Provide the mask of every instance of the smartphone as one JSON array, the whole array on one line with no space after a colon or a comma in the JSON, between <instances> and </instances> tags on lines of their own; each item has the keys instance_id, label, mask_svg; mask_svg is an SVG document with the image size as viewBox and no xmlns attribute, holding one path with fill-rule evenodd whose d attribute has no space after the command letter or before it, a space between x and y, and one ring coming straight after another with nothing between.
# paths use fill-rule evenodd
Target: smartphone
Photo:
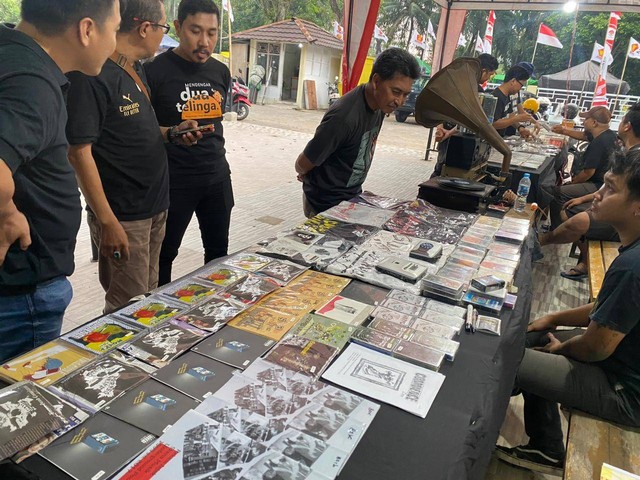
<instances>
[{"instance_id":1,"label":"smartphone","mask_svg":"<svg viewBox=\"0 0 640 480\"><path fill-rule=\"evenodd\" d=\"M205 125L185 130L177 131L177 130L173 132L173 135L177 137L177 136L186 134L187 133L191 133L200 132L204 134L207 133L213 133L215 129L214 125L212 124L207 124L209 125Z\"/></svg>"}]
</instances>

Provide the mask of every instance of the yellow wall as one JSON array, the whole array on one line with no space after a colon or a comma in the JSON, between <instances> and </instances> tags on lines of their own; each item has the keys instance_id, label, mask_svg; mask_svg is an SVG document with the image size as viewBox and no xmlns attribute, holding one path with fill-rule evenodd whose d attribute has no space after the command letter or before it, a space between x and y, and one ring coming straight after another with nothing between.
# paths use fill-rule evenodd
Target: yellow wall
<instances>
[{"instance_id":1,"label":"yellow wall","mask_svg":"<svg viewBox=\"0 0 640 480\"><path fill-rule=\"evenodd\" d=\"M368 82L373 66L376 57L367 56L363 68L362 73L359 80L358 85L363 84ZM340 94L342 95L342 71L340 71L340 77L338 86Z\"/></svg>"}]
</instances>

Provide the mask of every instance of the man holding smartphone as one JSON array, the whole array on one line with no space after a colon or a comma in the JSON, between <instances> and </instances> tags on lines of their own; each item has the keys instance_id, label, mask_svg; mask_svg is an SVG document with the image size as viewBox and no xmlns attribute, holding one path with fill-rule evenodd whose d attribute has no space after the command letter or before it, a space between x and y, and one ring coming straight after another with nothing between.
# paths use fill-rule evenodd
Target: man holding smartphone
<instances>
[{"instance_id":1,"label":"man holding smartphone","mask_svg":"<svg viewBox=\"0 0 640 480\"><path fill-rule=\"evenodd\" d=\"M74 249L81 216L81 209L76 179L67 159L66 116L64 93L69 84L63 74L75 69L96 76L115 47L115 38L120 20L119 3L114 0L23 0L21 6L21 20L15 29L0 25L0 152L0 362L21 354L59 336L65 311L72 297L72 288L67 278L74 271Z\"/></svg>"},{"instance_id":2,"label":"man holding smartphone","mask_svg":"<svg viewBox=\"0 0 640 480\"><path fill-rule=\"evenodd\" d=\"M88 216L92 238L99 247L99 279L106 292L104 313L112 312L128 302L131 298L156 288L158 280L158 257L164 233L169 200L168 193L169 184L167 161L163 143L175 137L176 131L196 127L195 122L185 122L177 127L160 128L155 117L143 71L139 62L155 53L168 26L162 0L121 0L121 25L117 37L116 50L107 62L99 76L92 78L75 71L69 75L71 85L68 95L68 120L67 133L70 145L69 156L90 209ZM184 139L187 143L196 142L200 134L187 133Z\"/></svg>"},{"instance_id":3,"label":"man holding smartphone","mask_svg":"<svg viewBox=\"0 0 640 480\"><path fill-rule=\"evenodd\" d=\"M144 66L151 89L151 98L160 125L171 125L187 119L195 120L201 125L213 127L213 131L207 134L192 148L171 144L167 145L171 189L166 231L160 254L159 284L163 285L171 281L172 264L177 256L185 232L194 213L197 217L203 242L205 263L227 254L231 211L234 203L229 165L226 159L225 143L222 121L225 100L230 86L231 76L227 66L210 57L217 43L220 12L212 0L182 0L178 9L178 17L174 25L180 40L179 46L160 55Z\"/></svg>"}]
</instances>

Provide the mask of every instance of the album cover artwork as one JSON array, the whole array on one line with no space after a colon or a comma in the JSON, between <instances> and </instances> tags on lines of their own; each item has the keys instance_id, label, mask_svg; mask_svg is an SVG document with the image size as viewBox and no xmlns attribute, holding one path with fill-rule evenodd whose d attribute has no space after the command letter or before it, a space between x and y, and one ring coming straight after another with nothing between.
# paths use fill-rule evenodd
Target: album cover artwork
<instances>
[{"instance_id":1,"label":"album cover artwork","mask_svg":"<svg viewBox=\"0 0 640 480\"><path fill-rule=\"evenodd\" d=\"M376 330L381 333L397 338L403 339L405 340L409 339L414 330L403 326L397 323L385 320L379 319L374 319L369 323L368 328Z\"/></svg>"},{"instance_id":2,"label":"album cover artwork","mask_svg":"<svg viewBox=\"0 0 640 480\"><path fill-rule=\"evenodd\" d=\"M422 307L418 305L409 303L392 298L388 298L380 305L382 306L395 311L409 315L419 315L422 310Z\"/></svg>"},{"instance_id":3,"label":"album cover artwork","mask_svg":"<svg viewBox=\"0 0 640 480\"><path fill-rule=\"evenodd\" d=\"M352 245L361 245L364 243L381 229L373 226L361 225L350 223L341 222L341 223L332 229L327 235L338 237Z\"/></svg>"},{"instance_id":4,"label":"album cover artwork","mask_svg":"<svg viewBox=\"0 0 640 480\"><path fill-rule=\"evenodd\" d=\"M188 411L197 407L198 401L162 383L150 378L129 390L122 396L105 407L103 411L108 414L155 435L160 436Z\"/></svg>"},{"instance_id":5,"label":"album cover artwork","mask_svg":"<svg viewBox=\"0 0 640 480\"><path fill-rule=\"evenodd\" d=\"M412 237L398 233L381 230L369 238L361 247L367 250L383 253L397 255L407 254L420 245L425 240L418 238Z\"/></svg>"},{"instance_id":6,"label":"album cover artwork","mask_svg":"<svg viewBox=\"0 0 640 480\"><path fill-rule=\"evenodd\" d=\"M27 380L33 381L43 386L49 385L91 361L95 355L60 339L56 339L8 361L0 367L0 375L12 382Z\"/></svg>"},{"instance_id":7,"label":"album cover artwork","mask_svg":"<svg viewBox=\"0 0 640 480\"><path fill-rule=\"evenodd\" d=\"M281 287L276 281L270 278L257 275L251 275L220 294L223 298L228 298L250 305L254 304L263 297Z\"/></svg>"},{"instance_id":8,"label":"album cover artwork","mask_svg":"<svg viewBox=\"0 0 640 480\"><path fill-rule=\"evenodd\" d=\"M255 272L264 267L273 260L269 258L261 255L250 253L242 252L224 260L224 264L233 267L249 272Z\"/></svg>"},{"instance_id":9,"label":"album cover artwork","mask_svg":"<svg viewBox=\"0 0 640 480\"><path fill-rule=\"evenodd\" d=\"M325 302L324 296L317 298L310 296L302 296L285 288L277 291L262 300L259 306L265 308L279 312L284 316L289 316L297 321L312 310L316 308L320 301Z\"/></svg>"},{"instance_id":10,"label":"album cover artwork","mask_svg":"<svg viewBox=\"0 0 640 480\"><path fill-rule=\"evenodd\" d=\"M129 341L142 330L142 326L135 326L111 316L105 316L73 330L61 337L64 340L84 349L98 354L105 353L115 348L120 344Z\"/></svg>"},{"instance_id":11,"label":"album cover artwork","mask_svg":"<svg viewBox=\"0 0 640 480\"><path fill-rule=\"evenodd\" d=\"M307 339L296 335L289 335L280 341L269 353L265 358L269 361L282 366L286 368L318 378L331 361L339 352L337 348L312 340Z\"/></svg>"},{"instance_id":12,"label":"album cover artwork","mask_svg":"<svg viewBox=\"0 0 640 480\"><path fill-rule=\"evenodd\" d=\"M295 335L319 342L333 347L339 350L347 343L351 335L355 330L354 326L325 316L312 314L307 314L288 332L292 335Z\"/></svg>"},{"instance_id":13,"label":"album cover artwork","mask_svg":"<svg viewBox=\"0 0 640 480\"><path fill-rule=\"evenodd\" d=\"M340 220L344 222L371 226L379 228L393 216L394 211L375 208L346 201L344 201L337 205L327 210L322 214L326 217Z\"/></svg>"},{"instance_id":14,"label":"album cover artwork","mask_svg":"<svg viewBox=\"0 0 640 480\"><path fill-rule=\"evenodd\" d=\"M149 378L149 372L130 364L121 362L111 356L102 356L85 366L66 376L51 387L59 395L77 405L93 413L118 397L131 388Z\"/></svg>"},{"instance_id":15,"label":"album cover artwork","mask_svg":"<svg viewBox=\"0 0 640 480\"><path fill-rule=\"evenodd\" d=\"M197 275L198 278L214 284L218 287L224 289L238 282L247 276L247 272L244 270L233 268L224 264L217 264L211 267L201 270Z\"/></svg>"},{"instance_id":16,"label":"album cover artwork","mask_svg":"<svg viewBox=\"0 0 640 480\"><path fill-rule=\"evenodd\" d=\"M177 302L173 302L160 295L153 295L141 301L118 310L115 314L126 320L136 322L145 326L154 326L167 320L188 309L187 305Z\"/></svg>"},{"instance_id":17,"label":"album cover artwork","mask_svg":"<svg viewBox=\"0 0 640 480\"><path fill-rule=\"evenodd\" d=\"M62 416L62 412L58 412L45 396L41 393L42 391L37 385L27 382L22 382L0 390L0 460L7 458L56 430L65 427L66 419Z\"/></svg>"},{"instance_id":18,"label":"album cover artwork","mask_svg":"<svg viewBox=\"0 0 640 480\"><path fill-rule=\"evenodd\" d=\"M261 356L275 344L274 340L236 328L227 326L191 349L196 352L240 369L246 368L252 361Z\"/></svg>"},{"instance_id":19,"label":"album cover artwork","mask_svg":"<svg viewBox=\"0 0 640 480\"><path fill-rule=\"evenodd\" d=\"M237 370L230 366L194 352L187 352L164 367L154 372L151 377L197 400L202 400L210 396L225 384Z\"/></svg>"},{"instance_id":20,"label":"album cover artwork","mask_svg":"<svg viewBox=\"0 0 640 480\"><path fill-rule=\"evenodd\" d=\"M320 234L324 234L330 231L330 230L343 223L339 220L331 219L320 214L308 219L304 223L297 226L294 230L308 231L312 233Z\"/></svg>"},{"instance_id":21,"label":"album cover artwork","mask_svg":"<svg viewBox=\"0 0 640 480\"><path fill-rule=\"evenodd\" d=\"M262 358L258 358L243 372L243 376L259 381L273 388L283 390L291 394L296 398L301 397L310 400L319 394L317 393L331 387L326 384L316 380L311 376L284 367L271 362Z\"/></svg>"},{"instance_id":22,"label":"album cover artwork","mask_svg":"<svg viewBox=\"0 0 640 480\"><path fill-rule=\"evenodd\" d=\"M271 263L257 271L257 274L266 276L274 279L281 285L285 285L287 284L307 270L307 267L305 267L289 262L274 260Z\"/></svg>"},{"instance_id":23,"label":"album cover artwork","mask_svg":"<svg viewBox=\"0 0 640 480\"><path fill-rule=\"evenodd\" d=\"M321 271L325 270L329 264L342 255L351 248L351 244L345 240L341 238L329 233L301 253L297 253L289 258L298 263L309 266Z\"/></svg>"},{"instance_id":24,"label":"album cover artwork","mask_svg":"<svg viewBox=\"0 0 640 480\"><path fill-rule=\"evenodd\" d=\"M402 302L407 303L418 306L424 306L428 301L425 297L418 295L412 294L403 290L393 289L388 293L388 298L397 300Z\"/></svg>"},{"instance_id":25,"label":"album cover artwork","mask_svg":"<svg viewBox=\"0 0 640 480\"><path fill-rule=\"evenodd\" d=\"M438 350L432 349L426 346L408 341L401 340L394 350L392 355L414 364L420 365L435 371L438 371L444 360L444 353Z\"/></svg>"},{"instance_id":26,"label":"album cover artwork","mask_svg":"<svg viewBox=\"0 0 640 480\"><path fill-rule=\"evenodd\" d=\"M272 478L278 479L303 480L308 479L312 472L307 466L288 457L277 451L268 451L254 460L243 472L239 480L260 480Z\"/></svg>"},{"instance_id":27,"label":"album cover artwork","mask_svg":"<svg viewBox=\"0 0 640 480\"><path fill-rule=\"evenodd\" d=\"M161 291L165 295L175 300L188 304L195 304L200 302L214 294L216 291L216 287L209 286L190 280L180 282L171 284Z\"/></svg>"},{"instance_id":28,"label":"album cover artwork","mask_svg":"<svg viewBox=\"0 0 640 480\"><path fill-rule=\"evenodd\" d=\"M293 317L278 311L260 306L256 306L244 312L234 319L227 325L259 335L263 336L276 341L283 337L297 321L297 317Z\"/></svg>"},{"instance_id":29,"label":"album cover artwork","mask_svg":"<svg viewBox=\"0 0 640 480\"><path fill-rule=\"evenodd\" d=\"M176 319L189 324L197 328L211 332L216 332L222 328L226 323L248 308L246 304L230 299L221 298L217 296L213 296L208 300L201 304L192 308L177 316Z\"/></svg>"},{"instance_id":30,"label":"album cover artwork","mask_svg":"<svg viewBox=\"0 0 640 480\"><path fill-rule=\"evenodd\" d=\"M41 456L68 474L78 480L109 478L135 457L151 443L155 440L155 436L103 413L100 412L57 439L51 444L39 452Z\"/></svg>"},{"instance_id":31,"label":"album cover artwork","mask_svg":"<svg viewBox=\"0 0 640 480\"><path fill-rule=\"evenodd\" d=\"M179 321L174 318L157 327L130 343L123 345L120 349L125 352L156 367L160 368L166 365L172 360L189 349L208 335L208 332L196 328L188 324Z\"/></svg>"},{"instance_id":32,"label":"album cover artwork","mask_svg":"<svg viewBox=\"0 0 640 480\"><path fill-rule=\"evenodd\" d=\"M376 319L390 321L406 327L411 327L411 326L415 320L414 316L396 311L382 306L375 308L371 316Z\"/></svg>"},{"instance_id":33,"label":"album cover artwork","mask_svg":"<svg viewBox=\"0 0 640 480\"><path fill-rule=\"evenodd\" d=\"M386 354L390 354L400 341L399 339L371 328L361 327L351 336L351 342L367 347Z\"/></svg>"},{"instance_id":34,"label":"album cover artwork","mask_svg":"<svg viewBox=\"0 0 640 480\"><path fill-rule=\"evenodd\" d=\"M377 306L386 298L389 289L369 284L359 280L353 280L350 284L341 291L339 295L364 303L368 305Z\"/></svg>"}]
</instances>

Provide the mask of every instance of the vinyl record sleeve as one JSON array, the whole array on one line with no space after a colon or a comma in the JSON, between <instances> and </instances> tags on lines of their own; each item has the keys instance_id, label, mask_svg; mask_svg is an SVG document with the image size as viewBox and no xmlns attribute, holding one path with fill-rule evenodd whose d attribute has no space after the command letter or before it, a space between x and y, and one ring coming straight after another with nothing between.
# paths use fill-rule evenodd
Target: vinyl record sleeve
<instances>
[{"instance_id":1,"label":"vinyl record sleeve","mask_svg":"<svg viewBox=\"0 0 640 480\"><path fill-rule=\"evenodd\" d=\"M336 348L339 350L347 343L351 335L357 328L352 325L319 315L309 314L302 319L290 330L290 334L300 336L312 340L317 341Z\"/></svg>"},{"instance_id":2,"label":"vinyl record sleeve","mask_svg":"<svg viewBox=\"0 0 640 480\"><path fill-rule=\"evenodd\" d=\"M157 325L181 313L190 307L182 303L172 301L163 295L157 294L116 311L114 314L126 320L141 324L147 327Z\"/></svg>"},{"instance_id":3,"label":"vinyl record sleeve","mask_svg":"<svg viewBox=\"0 0 640 480\"><path fill-rule=\"evenodd\" d=\"M94 353L99 354L105 353L115 348L119 345L132 339L144 329L141 325L136 326L112 316L105 316L81 326L67 333L60 338L74 345Z\"/></svg>"},{"instance_id":4,"label":"vinyl record sleeve","mask_svg":"<svg viewBox=\"0 0 640 480\"><path fill-rule=\"evenodd\" d=\"M176 317L177 320L181 321L200 329L214 333L221 329L226 323L234 318L249 307L248 305L229 299L221 298L217 296L212 296L211 298L189 310L185 311Z\"/></svg>"},{"instance_id":5,"label":"vinyl record sleeve","mask_svg":"<svg viewBox=\"0 0 640 480\"><path fill-rule=\"evenodd\" d=\"M251 362L262 355L275 345L275 341L266 337L229 326L227 326L208 338L204 341L192 348L193 351L229 365L236 368L243 369L250 365Z\"/></svg>"}]
</instances>

